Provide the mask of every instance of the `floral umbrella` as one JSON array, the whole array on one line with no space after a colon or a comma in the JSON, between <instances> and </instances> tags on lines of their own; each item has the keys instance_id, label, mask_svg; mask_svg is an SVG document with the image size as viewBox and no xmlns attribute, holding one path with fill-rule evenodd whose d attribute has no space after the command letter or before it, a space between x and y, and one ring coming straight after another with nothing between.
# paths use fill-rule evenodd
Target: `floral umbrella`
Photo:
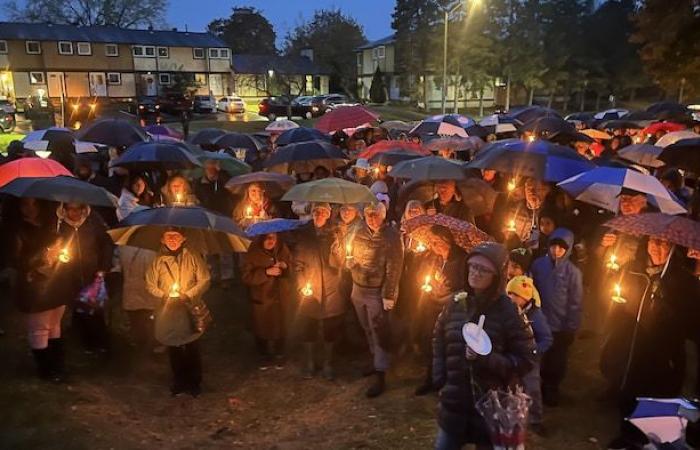
<instances>
[{"instance_id":1,"label":"floral umbrella","mask_svg":"<svg viewBox=\"0 0 700 450\"><path fill-rule=\"evenodd\" d=\"M406 221L403 225L405 231L413 238L423 242L428 242L430 226L435 225L440 225L449 229L454 239L456 244L467 252L477 245L483 242L494 241L492 237L478 228L470 222L460 220L453 217L441 214L434 215L422 215Z\"/></svg>"},{"instance_id":2,"label":"floral umbrella","mask_svg":"<svg viewBox=\"0 0 700 450\"><path fill-rule=\"evenodd\" d=\"M644 213L625 216L619 216L609 221L604 225L616 230L625 233L637 236L648 236L665 240L677 245L691 249L700 250L700 223L684 217L660 213Z\"/></svg>"}]
</instances>

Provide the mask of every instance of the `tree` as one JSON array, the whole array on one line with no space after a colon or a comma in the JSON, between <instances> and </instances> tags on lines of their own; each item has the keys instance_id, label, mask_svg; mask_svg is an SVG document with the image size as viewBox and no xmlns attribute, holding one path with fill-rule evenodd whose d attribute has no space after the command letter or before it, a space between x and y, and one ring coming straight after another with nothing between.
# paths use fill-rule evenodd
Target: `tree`
<instances>
[{"instance_id":1,"label":"tree","mask_svg":"<svg viewBox=\"0 0 700 450\"><path fill-rule=\"evenodd\" d=\"M267 54L272 55L278 53L275 44L276 34L270 22L258 9L250 7L238 7L233 9L231 17L216 19L209 23L208 30L223 40L231 49L233 54Z\"/></svg>"},{"instance_id":2,"label":"tree","mask_svg":"<svg viewBox=\"0 0 700 450\"><path fill-rule=\"evenodd\" d=\"M372 79L370 90L370 99L372 103L382 104L386 102L387 98L386 91L386 86L383 75L379 67L377 67Z\"/></svg>"},{"instance_id":3,"label":"tree","mask_svg":"<svg viewBox=\"0 0 700 450\"><path fill-rule=\"evenodd\" d=\"M24 2L22 7L16 0L10 0L4 3L4 7L10 20L25 22L48 22L86 26L105 25L126 28L133 28L143 26L160 26L165 24L164 15L168 6L168 0L32 0Z\"/></svg>"},{"instance_id":4,"label":"tree","mask_svg":"<svg viewBox=\"0 0 700 450\"><path fill-rule=\"evenodd\" d=\"M314 57L314 61L330 69L330 89L352 93L356 92L356 81L355 72L356 62L355 49L366 42L362 28L353 18L346 16L339 10L317 10L309 21L298 26L286 36L284 51L285 55L299 55L302 49L312 48Z\"/></svg>"}]
</instances>

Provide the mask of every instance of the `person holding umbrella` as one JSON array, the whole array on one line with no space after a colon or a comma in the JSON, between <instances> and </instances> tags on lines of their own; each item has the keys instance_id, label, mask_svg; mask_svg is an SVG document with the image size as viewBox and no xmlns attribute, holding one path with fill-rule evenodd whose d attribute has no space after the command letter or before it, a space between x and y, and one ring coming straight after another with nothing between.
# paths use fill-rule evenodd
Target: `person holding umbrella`
<instances>
[{"instance_id":1,"label":"person holding umbrella","mask_svg":"<svg viewBox=\"0 0 700 450\"><path fill-rule=\"evenodd\" d=\"M260 183L250 183L246 189L244 198L235 208L233 212L233 220L243 229L258 221L274 218L279 216L279 212L276 206L266 193L264 185Z\"/></svg>"},{"instance_id":2,"label":"person holding umbrella","mask_svg":"<svg viewBox=\"0 0 700 450\"><path fill-rule=\"evenodd\" d=\"M462 202L462 198L458 191L454 180L440 180L435 183L435 188L436 192L433 198L424 204L424 206L428 215L443 214L457 218L457 219L474 223L474 219L473 215L466 204Z\"/></svg>"},{"instance_id":3,"label":"person holding umbrella","mask_svg":"<svg viewBox=\"0 0 700 450\"><path fill-rule=\"evenodd\" d=\"M161 305L156 315L155 336L160 343L167 346L173 375L173 382L170 393L175 396L186 392L196 398L201 392L202 366L198 339L202 336L204 329L195 325L190 308L197 303L208 289L210 284L210 276L208 266L197 253L189 250L185 244L186 240L183 230L170 226L162 235L161 240L162 248L145 275L147 289L150 294L161 300Z\"/></svg>"},{"instance_id":4,"label":"person holding umbrella","mask_svg":"<svg viewBox=\"0 0 700 450\"><path fill-rule=\"evenodd\" d=\"M360 323L364 330L372 356L375 380L365 393L368 398L380 396L385 390L385 374L390 365L388 346L390 337L388 314L394 307L398 294L399 283L403 262L403 246L399 232L385 222L387 211L385 205L380 202L376 204L370 204L364 208L365 225L359 229L350 243L345 246L346 266L350 269L353 281L351 299L354 306Z\"/></svg>"}]
</instances>

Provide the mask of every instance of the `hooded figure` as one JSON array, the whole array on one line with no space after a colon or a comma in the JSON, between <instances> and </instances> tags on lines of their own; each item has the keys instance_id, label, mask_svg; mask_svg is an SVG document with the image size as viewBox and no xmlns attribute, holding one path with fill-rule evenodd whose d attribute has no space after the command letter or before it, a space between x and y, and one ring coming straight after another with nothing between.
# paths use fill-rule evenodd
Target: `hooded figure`
<instances>
[{"instance_id":1,"label":"hooded figure","mask_svg":"<svg viewBox=\"0 0 700 450\"><path fill-rule=\"evenodd\" d=\"M537 355L532 331L524 321L517 308L505 294L504 275L508 253L503 245L491 242L481 244L474 248L467 258L467 281L465 285L466 295L457 295L446 304L435 325L433 345L433 381L440 390L440 405L438 415L439 430L436 445L437 449L459 448L468 443L476 444L478 448L492 448L486 424L474 404L490 389L506 389L531 369ZM462 327L467 322L478 322L480 315L485 315L484 330L488 335L493 345L491 353L481 357L467 347L462 334Z\"/></svg>"}]
</instances>

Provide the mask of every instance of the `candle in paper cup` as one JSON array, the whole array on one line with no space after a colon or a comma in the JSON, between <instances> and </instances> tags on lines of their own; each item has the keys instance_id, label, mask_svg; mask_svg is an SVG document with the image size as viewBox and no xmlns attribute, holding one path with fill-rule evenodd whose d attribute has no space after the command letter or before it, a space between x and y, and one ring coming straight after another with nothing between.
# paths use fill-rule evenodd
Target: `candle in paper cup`
<instances>
[{"instance_id":1,"label":"candle in paper cup","mask_svg":"<svg viewBox=\"0 0 700 450\"><path fill-rule=\"evenodd\" d=\"M253 216L253 208L250 206L248 206L245 211L245 217L249 219L251 219Z\"/></svg>"},{"instance_id":2,"label":"candle in paper cup","mask_svg":"<svg viewBox=\"0 0 700 450\"><path fill-rule=\"evenodd\" d=\"M516 227L516 223L515 219L512 219L508 222L507 231L511 232L515 232L517 231Z\"/></svg>"},{"instance_id":3,"label":"candle in paper cup","mask_svg":"<svg viewBox=\"0 0 700 450\"><path fill-rule=\"evenodd\" d=\"M611 254L608 262L606 265L607 268L616 271L620 269L620 265L617 262L617 258L615 254Z\"/></svg>"},{"instance_id":4,"label":"candle in paper cup","mask_svg":"<svg viewBox=\"0 0 700 450\"><path fill-rule=\"evenodd\" d=\"M626 299L622 297L621 293L621 285L617 282L614 286L613 290L613 294L612 298L613 302L617 303L622 304L626 303Z\"/></svg>"},{"instance_id":5,"label":"candle in paper cup","mask_svg":"<svg viewBox=\"0 0 700 450\"><path fill-rule=\"evenodd\" d=\"M304 297L309 297L313 295L313 290L310 282L308 280L305 285L302 289L301 292Z\"/></svg>"},{"instance_id":6,"label":"candle in paper cup","mask_svg":"<svg viewBox=\"0 0 700 450\"><path fill-rule=\"evenodd\" d=\"M67 263L71 260L70 254L67 247L64 247L60 252L58 258L58 260L62 263Z\"/></svg>"},{"instance_id":7,"label":"candle in paper cup","mask_svg":"<svg viewBox=\"0 0 700 450\"><path fill-rule=\"evenodd\" d=\"M427 249L426 245L421 241L418 241L418 242L415 249L417 253L422 253L426 251Z\"/></svg>"},{"instance_id":8,"label":"candle in paper cup","mask_svg":"<svg viewBox=\"0 0 700 450\"><path fill-rule=\"evenodd\" d=\"M515 179L512 179L508 182L507 187L508 191L511 192L515 190L517 186Z\"/></svg>"}]
</instances>

